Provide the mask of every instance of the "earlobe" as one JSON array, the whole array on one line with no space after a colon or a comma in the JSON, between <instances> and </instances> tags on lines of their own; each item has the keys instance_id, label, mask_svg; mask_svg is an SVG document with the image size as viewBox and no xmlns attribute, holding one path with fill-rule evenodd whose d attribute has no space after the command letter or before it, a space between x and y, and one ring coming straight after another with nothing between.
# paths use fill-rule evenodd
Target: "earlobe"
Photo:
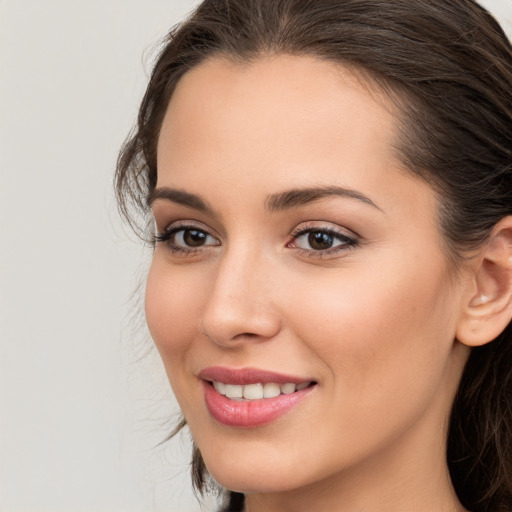
<instances>
[{"instance_id":1,"label":"earlobe","mask_svg":"<svg viewBox=\"0 0 512 512\"><path fill-rule=\"evenodd\" d=\"M472 281L468 298L463 306L463 311L457 327L457 338L460 342L469 346L477 346L486 344L496 338L506 327L512 319L512 216L508 216L500 221L495 227L489 240L473 259L474 263L472 275Z\"/></svg>"}]
</instances>

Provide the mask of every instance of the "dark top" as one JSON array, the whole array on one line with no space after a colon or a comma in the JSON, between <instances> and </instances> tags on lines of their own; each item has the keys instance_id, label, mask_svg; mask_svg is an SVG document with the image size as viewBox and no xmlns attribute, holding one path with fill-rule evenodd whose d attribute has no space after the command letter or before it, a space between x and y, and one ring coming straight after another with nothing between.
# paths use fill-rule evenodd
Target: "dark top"
<instances>
[{"instance_id":1,"label":"dark top","mask_svg":"<svg viewBox=\"0 0 512 512\"><path fill-rule=\"evenodd\" d=\"M243 512L245 500L244 494L235 492L229 492L228 497L227 504L226 502L218 512Z\"/></svg>"}]
</instances>

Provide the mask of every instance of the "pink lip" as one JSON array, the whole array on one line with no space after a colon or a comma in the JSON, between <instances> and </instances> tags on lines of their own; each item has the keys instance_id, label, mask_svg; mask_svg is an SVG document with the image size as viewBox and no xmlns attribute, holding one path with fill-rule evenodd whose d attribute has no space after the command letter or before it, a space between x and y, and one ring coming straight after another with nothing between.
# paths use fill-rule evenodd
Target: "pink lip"
<instances>
[{"instance_id":1,"label":"pink lip","mask_svg":"<svg viewBox=\"0 0 512 512\"><path fill-rule=\"evenodd\" d=\"M256 383L274 383L281 384L292 383L299 384L305 382L312 382L314 379L303 378L249 367L240 369L235 369L217 366L206 368L200 371L198 375L201 379L208 381L217 381L230 384L242 385Z\"/></svg>"},{"instance_id":2,"label":"pink lip","mask_svg":"<svg viewBox=\"0 0 512 512\"><path fill-rule=\"evenodd\" d=\"M276 397L258 400L238 401L230 399L216 391L210 381L214 380L225 383L241 385L255 383L266 383L270 382L280 384L309 382L308 379L299 378L252 368L246 368L238 370L220 367L213 367L202 370L198 375L202 379L206 405L212 417L220 423L232 427L258 427L269 423L275 420L303 401L317 386L311 386L290 394L282 394Z\"/></svg>"}]
</instances>

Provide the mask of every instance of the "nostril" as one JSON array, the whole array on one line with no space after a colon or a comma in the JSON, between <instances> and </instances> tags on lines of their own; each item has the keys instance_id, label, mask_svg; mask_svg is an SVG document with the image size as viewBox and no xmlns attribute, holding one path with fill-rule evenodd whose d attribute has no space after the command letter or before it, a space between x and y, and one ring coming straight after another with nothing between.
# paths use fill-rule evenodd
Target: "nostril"
<instances>
[{"instance_id":1,"label":"nostril","mask_svg":"<svg viewBox=\"0 0 512 512\"><path fill-rule=\"evenodd\" d=\"M257 294L253 293L235 294L230 293L224 288L235 285L221 284L212 293L201 316L199 326L200 332L216 345L223 346L229 346L238 345L245 342L258 342L273 338L281 330L281 320L278 308L274 306L267 294L261 293ZM225 278L229 282L233 282L233 276Z\"/></svg>"}]
</instances>

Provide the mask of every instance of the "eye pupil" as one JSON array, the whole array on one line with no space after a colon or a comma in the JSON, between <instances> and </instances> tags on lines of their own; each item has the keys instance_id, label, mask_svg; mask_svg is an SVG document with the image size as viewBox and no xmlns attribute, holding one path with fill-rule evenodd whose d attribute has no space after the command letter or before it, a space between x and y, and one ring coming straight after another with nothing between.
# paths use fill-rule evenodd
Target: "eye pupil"
<instances>
[{"instance_id":1,"label":"eye pupil","mask_svg":"<svg viewBox=\"0 0 512 512\"><path fill-rule=\"evenodd\" d=\"M333 237L329 234L324 232L318 231L311 231L308 236L308 242L312 249L317 250L325 250L331 248L333 244Z\"/></svg>"},{"instance_id":2,"label":"eye pupil","mask_svg":"<svg viewBox=\"0 0 512 512\"><path fill-rule=\"evenodd\" d=\"M183 239L186 244L191 247L198 247L203 245L206 241L207 237L207 233L197 230L189 230L185 230L183 234Z\"/></svg>"}]
</instances>

